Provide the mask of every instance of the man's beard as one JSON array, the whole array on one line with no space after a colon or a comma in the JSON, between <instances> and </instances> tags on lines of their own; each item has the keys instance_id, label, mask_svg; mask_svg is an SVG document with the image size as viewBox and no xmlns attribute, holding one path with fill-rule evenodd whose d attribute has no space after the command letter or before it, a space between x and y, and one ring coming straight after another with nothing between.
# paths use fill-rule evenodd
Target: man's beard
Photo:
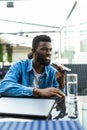
<instances>
[{"instance_id":1,"label":"man's beard","mask_svg":"<svg viewBox=\"0 0 87 130\"><path fill-rule=\"evenodd\" d=\"M37 59L37 60L40 64L45 66L49 65L51 61L49 60L45 60L47 59L41 58L40 55Z\"/></svg>"}]
</instances>

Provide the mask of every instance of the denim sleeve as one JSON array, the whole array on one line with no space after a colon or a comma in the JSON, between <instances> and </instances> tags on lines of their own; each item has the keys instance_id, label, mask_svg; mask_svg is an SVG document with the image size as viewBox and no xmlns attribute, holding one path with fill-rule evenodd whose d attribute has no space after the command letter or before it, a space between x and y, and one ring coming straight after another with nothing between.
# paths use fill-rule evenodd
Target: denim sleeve
<instances>
[{"instance_id":1,"label":"denim sleeve","mask_svg":"<svg viewBox=\"0 0 87 130\"><path fill-rule=\"evenodd\" d=\"M0 93L1 95L12 96L32 96L33 94L33 88L32 87L28 87L18 83L18 80L20 76L20 71L21 73L20 69L21 71L20 66L21 65L17 64L13 66L12 66L5 76L4 78L0 83Z\"/></svg>"}]
</instances>

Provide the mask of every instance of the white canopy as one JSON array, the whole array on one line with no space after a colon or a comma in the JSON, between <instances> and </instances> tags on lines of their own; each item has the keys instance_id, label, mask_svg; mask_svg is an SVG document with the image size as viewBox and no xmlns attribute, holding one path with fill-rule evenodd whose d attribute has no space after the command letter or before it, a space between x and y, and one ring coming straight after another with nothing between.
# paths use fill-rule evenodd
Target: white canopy
<instances>
[{"instance_id":1,"label":"white canopy","mask_svg":"<svg viewBox=\"0 0 87 130\"><path fill-rule=\"evenodd\" d=\"M23 31L23 32L27 32L44 31L59 31L60 29L60 27L64 26L67 18L76 0L18 0L20 1L12 0L14 4L14 7L12 8L6 8L7 0L5 1L0 1L0 32L3 33L11 33Z\"/></svg>"},{"instance_id":2,"label":"white canopy","mask_svg":"<svg viewBox=\"0 0 87 130\"><path fill-rule=\"evenodd\" d=\"M6 6L8 1L7 0L5 1L0 1L0 38L0 43L6 43L13 44L11 45L17 44L25 46L31 46L32 37L36 34L34 33L50 33L55 32L57 33L60 32L62 26L64 26L67 18L76 1L77 0L18 0L20 1L13 0L9 0L13 2L14 6L13 8L7 8ZM18 36L19 33L24 33L22 34L27 35L27 33L29 37L26 37ZM54 41L54 36L52 36L52 37ZM55 35L56 38L56 33Z\"/></svg>"}]
</instances>

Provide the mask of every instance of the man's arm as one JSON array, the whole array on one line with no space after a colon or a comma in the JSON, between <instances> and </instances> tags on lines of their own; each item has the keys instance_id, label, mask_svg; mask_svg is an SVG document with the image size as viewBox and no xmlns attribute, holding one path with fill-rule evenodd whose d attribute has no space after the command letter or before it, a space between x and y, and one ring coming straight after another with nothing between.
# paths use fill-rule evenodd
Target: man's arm
<instances>
[{"instance_id":1,"label":"man's arm","mask_svg":"<svg viewBox=\"0 0 87 130\"><path fill-rule=\"evenodd\" d=\"M62 91L57 88L51 87L50 88L40 89L36 88L33 90L33 94L36 95L38 95L42 97L46 97L49 98L54 96L61 97L59 98L65 97L65 94L62 92L60 92Z\"/></svg>"},{"instance_id":2,"label":"man's arm","mask_svg":"<svg viewBox=\"0 0 87 130\"><path fill-rule=\"evenodd\" d=\"M44 89L40 89L29 87L24 86L20 84L16 84L11 82L1 82L0 85L0 93L1 95L12 96L32 96L32 95L36 96L37 94L37 96L50 98L51 97L56 96L61 98L65 96L66 95L57 88L52 87Z\"/></svg>"},{"instance_id":3,"label":"man's arm","mask_svg":"<svg viewBox=\"0 0 87 130\"><path fill-rule=\"evenodd\" d=\"M23 85L16 83L14 83L10 81L2 81L0 84L0 94L4 96L32 96L33 94L33 88L31 87L27 87Z\"/></svg>"},{"instance_id":4,"label":"man's arm","mask_svg":"<svg viewBox=\"0 0 87 130\"><path fill-rule=\"evenodd\" d=\"M20 79L21 77L21 73L22 75L21 69L22 71L20 62L16 63L15 65L11 66L9 70L2 81L1 80L0 87L0 93L1 95L12 96L21 96L26 95L24 96L29 96L33 95L33 88L32 87L28 87L24 85L19 83L19 80L22 80Z\"/></svg>"},{"instance_id":5,"label":"man's arm","mask_svg":"<svg viewBox=\"0 0 87 130\"><path fill-rule=\"evenodd\" d=\"M21 68L20 64L16 64L16 65L11 67L9 71L7 73L3 80L0 84L0 93L1 95L12 96L30 96L37 95L43 97L49 97L56 96L60 97L65 95L59 90L60 89L54 87L50 87L45 89L33 89L35 88L25 86L19 83L18 82L19 78L20 80L21 73L21 69L19 68Z\"/></svg>"}]
</instances>

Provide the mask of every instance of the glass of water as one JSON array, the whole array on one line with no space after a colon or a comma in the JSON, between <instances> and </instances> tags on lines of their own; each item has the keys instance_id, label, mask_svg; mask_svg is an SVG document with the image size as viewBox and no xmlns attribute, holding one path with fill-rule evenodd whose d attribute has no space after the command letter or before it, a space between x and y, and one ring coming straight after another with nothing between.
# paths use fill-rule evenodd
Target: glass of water
<instances>
[{"instance_id":1,"label":"glass of water","mask_svg":"<svg viewBox=\"0 0 87 130\"><path fill-rule=\"evenodd\" d=\"M77 79L78 80L77 74L67 74L67 95L69 99L76 99L78 92L77 83L78 83Z\"/></svg>"},{"instance_id":2,"label":"glass of water","mask_svg":"<svg viewBox=\"0 0 87 130\"><path fill-rule=\"evenodd\" d=\"M68 117L72 119L76 119L78 116L78 109L77 105L78 107L77 102L77 74L67 74L67 90L68 104Z\"/></svg>"}]
</instances>

